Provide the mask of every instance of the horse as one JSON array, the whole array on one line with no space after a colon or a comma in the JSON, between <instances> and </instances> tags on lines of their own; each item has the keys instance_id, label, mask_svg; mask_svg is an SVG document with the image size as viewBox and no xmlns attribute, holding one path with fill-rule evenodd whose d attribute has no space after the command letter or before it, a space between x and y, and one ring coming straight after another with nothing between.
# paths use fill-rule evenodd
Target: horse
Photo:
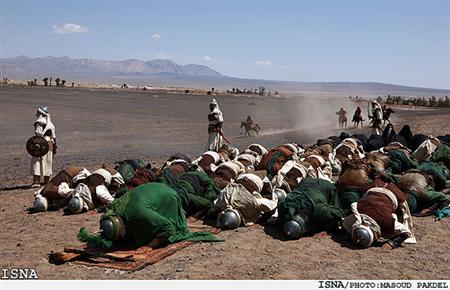
<instances>
[{"instance_id":1,"label":"horse","mask_svg":"<svg viewBox=\"0 0 450 290\"><path fill-rule=\"evenodd\" d=\"M353 116L352 121L354 123L354 127L358 129L359 123L361 123L361 128L363 128L363 121L365 121L362 116L362 112L360 107L357 107Z\"/></svg>"},{"instance_id":2,"label":"horse","mask_svg":"<svg viewBox=\"0 0 450 290\"><path fill-rule=\"evenodd\" d=\"M390 118L389 120L391 113L395 113L395 111L393 109L389 108L385 109L383 109L383 126L386 122L390 123Z\"/></svg>"},{"instance_id":3,"label":"horse","mask_svg":"<svg viewBox=\"0 0 450 290\"><path fill-rule=\"evenodd\" d=\"M346 129L347 123L347 119L346 114L347 112L342 108L337 112L336 113L339 117L338 119L339 129Z\"/></svg>"},{"instance_id":4,"label":"horse","mask_svg":"<svg viewBox=\"0 0 450 290\"><path fill-rule=\"evenodd\" d=\"M346 130L347 122L347 117L345 116L339 116L338 122L339 124L339 129L343 129L345 128Z\"/></svg>"},{"instance_id":5,"label":"horse","mask_svg":"<svg viewBox=\"0 0 450 290\"><path fill-rule=\"evenodd\" d=\"M358 128L360 122L361 124L361 128L363 128L363 121L365 121L362 116L361 114L359 115L354 115L352 120L354 124L354 127L357 128Z\"/></svg>"},{"instance_id":6,"label":"horse","mask_svg":"<svg viewBox=\"0 0 450 290\"><path fill-rule=\"evenodd\" d=\"M242 121L241 124L240 128L245 128L244 138L246 135L250 136L250 131L255 131L257 135L259 135L260 129L259 125L255 123L256 124L250 124L246 122Z\"/></svg>"}]
</instances>

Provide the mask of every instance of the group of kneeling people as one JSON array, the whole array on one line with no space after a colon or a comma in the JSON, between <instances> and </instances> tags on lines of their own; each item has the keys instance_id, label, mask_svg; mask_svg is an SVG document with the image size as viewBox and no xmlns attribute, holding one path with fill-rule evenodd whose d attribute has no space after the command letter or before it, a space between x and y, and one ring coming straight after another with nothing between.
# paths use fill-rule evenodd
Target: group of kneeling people
<instances>
[{"instance_id":1,"label":"group of kneeling people","mask_svg":"<svg viewBox=\"0 0 450 290\"><path fill-rule=\"evenodd\" d=\"M36 193L34 211L42 211L66 207L69 213L78 213L95 209L102 212L99 235L90 234L82 227L77 238L91 244L104 247L125 243L137 247L148 244L155 247L183 240L196 241L215 241L214 235L203 232L189 232L186 216L211 220L216 218L216 226L225 229L233 229L258 223L280 226L288 238L297 239L303 236L323 232L347 231L357 245L368 248L374 243L383 243L383 247L394 248L404 243L416 243L411 216L424 216L448 209L450 202L450 187L449 183L450 157L449 134L440 139L421 135L400 140L396 138L385 139L375 148L363 134L349 136L344 133L340 137L332 136L306 148L294 143L288 143L268 150L260 144L251 144L242 152L230 145L224 145L217 151L207 151L196 159L184 154L176 154L170 157L161 168L155 168L139 159L119 162L114 168L107 165L91 173L85 168L70 166L60 172L46 185Z\"/></svg>"}]
</instances>

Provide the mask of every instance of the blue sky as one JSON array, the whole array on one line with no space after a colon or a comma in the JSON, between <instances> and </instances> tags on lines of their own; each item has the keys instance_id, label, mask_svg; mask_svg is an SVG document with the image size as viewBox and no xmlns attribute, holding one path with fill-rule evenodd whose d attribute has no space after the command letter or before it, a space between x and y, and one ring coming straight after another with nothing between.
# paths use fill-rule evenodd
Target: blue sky
<instances>
[{"instance_id":1,"label":"blue sky","mask_svg":"<svg viewBox=\"0 0 450 290\"><path fill-rule=\"evenodd\" d=\"M0 34L1 41L0 57L7 58L22 55L37 57L50 55L114 60L168 58L179 64L195 63L207 65L225 75L249 78L302 81L370 81L427 87L450 89L450 1L234 1L74 1L40 1L0 0L1 25Z\"/></svg>"}]
</instances>

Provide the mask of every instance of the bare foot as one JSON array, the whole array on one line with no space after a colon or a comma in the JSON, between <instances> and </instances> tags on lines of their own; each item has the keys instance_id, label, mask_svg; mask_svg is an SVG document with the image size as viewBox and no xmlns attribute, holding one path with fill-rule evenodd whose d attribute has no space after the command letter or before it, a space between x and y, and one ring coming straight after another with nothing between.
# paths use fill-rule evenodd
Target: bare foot
<instances>
[{"instance_id":1,"label":"bare foot","mask_svg":"<svg viewBox=\"0 0 450 290\"><path fill-rule=\"evenodd\" d=\"M328 233L326 231L322 231L318 233L316 233L313 237L313 238L318 239L324 238L324 237L328 236Z\"/></svg>"},{"instance_id":2,"label":"bare foot","mask_svg":"<svg viewBox=\"0 0 450 290\"><path fill-rule=\"evenodd\" d=\"M389 251L393 249L393 248L390 244L386 242L381 248L381 251Z\"/></svg>"},{"instance_id":3,"label":"bare foot","mask_svg":"<svg viewBox=\"0 0 450 290\"><path fill-rule=\"evenodd\" d=\"M32 188L36 188L40 187L39 181L38 183L34 183L34 182L28 187Z\"/></svg>"}]
</instances>

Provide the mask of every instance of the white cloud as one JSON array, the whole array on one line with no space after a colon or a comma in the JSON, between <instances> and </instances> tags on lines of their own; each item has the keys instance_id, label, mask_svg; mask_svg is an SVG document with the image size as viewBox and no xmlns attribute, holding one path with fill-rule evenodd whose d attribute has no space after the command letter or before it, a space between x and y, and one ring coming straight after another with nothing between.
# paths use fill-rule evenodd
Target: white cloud
<instances>
[{"instance_id":1,"label":"white cloud","mask_svg":"<svg viewBox=\"0 0 450 290\"><path fill-rule=\"evenodd\" d=\"M213 59L209 56L206 56L202 58L202 61L210 61Z\"/></svg>"},{"instance_id":2,"label":"white cloud","mask_svg":"<svg viewBox=\"0 0 450 290\"><path fill-rule=\"evenodd\" d=\"M151 39L160 39L161 37L162 36L158 33L154 33L151 35Z\"/></svg>"},{"instance_id":3,"label":"white cloud","mask_svg":"<svg viewBox=\"0 0 450 290\"><path fill-rule=\"evenodd\" d=\"M271 66L274 64L271 61L267 60L259 60L255 62L254 61L254 65L259 66Z\"/></svg>"},{"instance_id":4,"label":"white cloud","mask_svg":"<svg viewBox=\"0 0 450 290\"><path fill-rule=\"evenodd\" d=\"M282 68L280 69L287 70L288 68L288 66L284 65L280 67Z\"/></svg>"},{"instance_id":5,"label":"white cloud","mask_svg":"<svg viewBox=\"0 0 450 290\"><path fill-rule=\"evenodd\" d=\"M156 54L158 58L163 59L172 59L173 57L173 56L165 54L166 53L159 52Z\"/></svg>"},{"instance_id":6,"label":"white cloud","mask_svg":"<svg viewBox=\"0 0 450 290\"><path fill-rule=\"evenodd\" d=\"M88 27L84 27L78 24L68 23L65 24L61 26L55 25L52 26L53 28L54 33L62 34L71 33L87 33L88 31Z\"/></svg>"}]
</instances>

